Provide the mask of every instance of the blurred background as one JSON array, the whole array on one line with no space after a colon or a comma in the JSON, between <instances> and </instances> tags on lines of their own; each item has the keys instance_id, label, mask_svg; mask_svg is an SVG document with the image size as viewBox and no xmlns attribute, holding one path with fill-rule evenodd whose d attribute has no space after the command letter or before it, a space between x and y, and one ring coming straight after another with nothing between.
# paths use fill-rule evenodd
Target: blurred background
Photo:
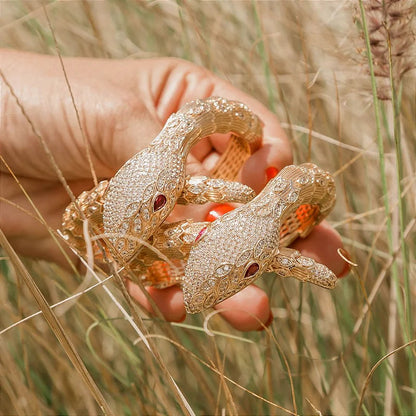
<instances>
[{"instance_id":1,"label":"blurred background","mask_svg":"<svg viewBox=\"0 0 416 416\"><path fill-rule=\"evenodd\" d=\"M189 316L183 324L170 324L143 315L140 331L151 336L151 346L157 357L150 353L130 323L124 317L114 299L126 306L115 283L107 283L113 299L99 286L55 309L65 331L115 415L186 413L177 392L166 372L170 373L195 414L317 414L416 415L415 297L416 291L415 235L416 97L414 35L414 2L402 1L198 1L194 0L142 1L125 0L81 1L0 1L0 47L57 55L54 35L61 55L124 59L175 56L200 64L260 100L276 113L292 144L296 163L311 161L336 175L337 205L329 220L340 234L355 266L332 293L291 280L278 280L267 276L257 282L270 294L274 320L269 331L240 333L214 315L207 324L216 336L211 336L204 329L205 314ZM19 322L39 309L8 256L0 251L0 414L102 414L79 372L72 365L43 316ZM79 287L80 279L50 263L24 259L25 266L51 305L68 298ZM46 13L50 20L54 36L47 22Z\"/></svg>"}]
</instances>

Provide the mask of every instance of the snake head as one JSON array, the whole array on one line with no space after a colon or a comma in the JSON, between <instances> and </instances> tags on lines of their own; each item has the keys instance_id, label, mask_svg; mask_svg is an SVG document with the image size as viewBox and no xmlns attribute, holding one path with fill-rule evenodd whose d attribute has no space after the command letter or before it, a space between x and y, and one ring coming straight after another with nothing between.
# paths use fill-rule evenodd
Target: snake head
<instances>
[{"instance_id":1,"label":"snake head","mask_svg":"<svg viewBox=\"0 0 416 416\"><path fill-rule=\"evenodd\" d=\"M184 164L180 156L173 153L168 153L161 151L156 147L150 147L137 154L124 165L111 180L106 194L104 198L104 206L103 215L104 229L116 255L127 261L132 255L136 254L143 240L147 240L163 222L173 209L182 190L185 178Z\"/></svg>"},{"instance_id":2,"label":"snake head","mask_svg":"<svg viewBox=\"0 0 416 416\"><path fill-rule=\"evenodd\" d=\"M271 201L266 210L259 213L257 204L248 203L226 214L209 225L205 230L191 250L185 270L182 286L186 310L191 313L196 313L208 308L222 301L240 291L259 277L266 271L274 255L278 252L279 238L279 219L272 213L277 201Z\"/></svg>"},{"instance_id":3,"label":"snake head","mask_svg":"<svg viewBox=\"0 0 416 416\"><path fill-rule=\"evenodd\" d=\"M332 176L310 163L298 166L287 166L275 178L270 181L259 195L246 204L226 214L209 225L190 251L182 285L186 310L191 313L196 313L213 306L231 296L244 288L267 271L274 271L283 277L292 276L328 288L334 288L336 277L324 266L316 263L310 259L299 256L292 256L290 250L283 248L298 237L306 237L315 225L322 220L333 207L335 199L335 189Z\"/></svg>"}]
</instances>

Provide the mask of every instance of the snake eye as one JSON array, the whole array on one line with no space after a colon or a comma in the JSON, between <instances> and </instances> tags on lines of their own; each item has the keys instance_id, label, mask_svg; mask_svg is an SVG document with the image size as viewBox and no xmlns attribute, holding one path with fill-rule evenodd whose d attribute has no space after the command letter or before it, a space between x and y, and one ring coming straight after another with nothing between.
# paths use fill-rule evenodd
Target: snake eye
<instances>
[{"instance_id":1,"label":"snake eye","mask_svg":"<svg viewBox=\"0 0 416 416\"><path fill-rule=\"evenodd\" d=\"M258 272L259 268L260 268L258 263L252 263L247 269L245 273L245 278L251 277L255 275Z\"/></svg>"},{"instance_id":2,"label":"snake eye","mask_svg":"<svg viewBox=\"0 0 416 416\"><path fill-rule=\"evenodd\" d=\"M155 198L153 206L153 211L155 212L159 210L165 206L167 200L165 195L161 194L160 194Z\"/></svg>"}]
</instances>

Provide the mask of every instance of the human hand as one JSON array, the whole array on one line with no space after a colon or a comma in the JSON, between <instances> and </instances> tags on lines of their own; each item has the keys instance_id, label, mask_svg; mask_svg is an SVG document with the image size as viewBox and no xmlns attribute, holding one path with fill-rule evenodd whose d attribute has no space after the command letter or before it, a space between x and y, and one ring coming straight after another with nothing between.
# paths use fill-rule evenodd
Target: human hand
<instances>
[{"instance_id":1,"label":"human hand","mask_svg":"<svg viewBox=\"0 0 416 416\"><path fill-rule=\"evenodd\" d=\"M84 139L90 144L92 165L99 180L112 177L125 161L148 145L160 130L170 114L192 99L216 95L242 101L263 120L265 137L262 147L251 156L242 170L241 181L259 192L266 182L265 169L272 165L280 169L291 162L292 158L289 144L274 115L257 101L205 70L190 63L168 58L134 61L117 61L75 58L64 59L64 65L73 94L81 123L80 127L58 58L10 51L1 51L1 68L33 125L50 150L56 163L75 195L92 188L93 182ZM70 200L41 144L6 86L2 86L1 154L52 229L60 228L62 213ZM34 211L5 166L1 164L1 176L0 225L16 249L23 255L47 259L68 267L67 262L44 225L12 204L16 204L29 212ZM222 315L235 327L242 330L255 330L270 319L269 299L261 289L253 285L216 306L223 310ZM337 254L337 248L342 246L339 235L324 222L315 229L307 239L295 242L294 246L305 254L326 265L337 274L341 274L346 264ZM211 168L227 145L224 136L215 135L194 145L187 168L188 173L203 173ZM181 321L185 315L182 293L177 286L162 290L151 288L147 289L168 321ZM210 207L206 206L177 207L171 219L188 218L203 220ZM150 311L151 307L140 288L128 281L128 288L132 296Z\"/></svg>"}]
</instances>

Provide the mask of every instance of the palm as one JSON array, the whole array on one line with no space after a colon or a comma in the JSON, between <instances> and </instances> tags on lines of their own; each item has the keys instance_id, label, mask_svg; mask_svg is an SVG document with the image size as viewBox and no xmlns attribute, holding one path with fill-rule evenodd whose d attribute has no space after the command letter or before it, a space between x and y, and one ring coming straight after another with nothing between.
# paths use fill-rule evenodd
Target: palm
<instances>
[{"instance_id":1,"label":"palm","mask_svg":"<svg viewBox=\"0 0 416 416\"><path fill-rule=\"evenodd\" d=\"M23 115L8 87L1 88L2 120L1 155L17 179L18 184L3 162L0 166L0 225L16 249L25 255L48 259L68 266L49 231L59 229L63 211L71 199L59 178L59 169L75 196L93 186L93 175L99 180L110 177L134 154L144 148L160 130L169 115L191 99L220 95L245 102L265 123L265 143L247 162L243 170L242 180L258 192L265 184L264 169L268 166L282 167L291 162L290 147L274 115L254 99L202 69L186 62L168 59L135 61L117 61L86 59L65 59L64 64L75 102L74 106L59 60L55 57L45 57L2 50L1 69L27 115ZM242 329L252 329L259 325L253 314L265 323L269 315L267 296L257 288L252 287L250 293L242 293L228 300L233 310L224 315L233 325ZM213 137L194 146L187 172L194 173L210 167L226 146L222 137ZM335 254L324 252L319 242L323 235L335 248L341 245L339 237L329 228L326 236L319 230L297 248L311 249L308 254L335 270L343 268L343 263ZM176 320L184 310L178 288L152 293L167 319ZM188 207L175 210L177 215L203 220L207 207ZM137 300L145 305L146 301L137 287L130 287L130 291ZM241 315L239 308L249 308L248 316ZM34 207L39 211L48 226L39 221L39 216ZM30 199L21 190L18 183L22 186ZM54 159L46 154L46 147Z\"/></svg>"},{"instance_id":2,"label":"palm","mask_svg":"<svg viewBox=\"0 0 416 416\"><path fill-rule=\"evenodd\" d=\"M64 259L55 243L51 240L49 230L41 222L33 207L37 209L50 228L55 231L59 226L63 211L71 198L59 178L58 169L75 195L93 186L93 172L99 178L111 177L123 162L142 147L146 146L159 126L158 119L150 116L143 101L136 98L144 96L137 93L138 88L130 68L122 78L123 82L116 85L107 76L116 70L110 61L93 84L82 69L83 62L69 61L67 68L68 76L78 112L77 116L64 79L58 68L49 68L52 58L43 58L36 66L18 65L19 71L4 72L27 116L23 115L14 98L4 87L7 106L3 122L2 156L16 178L16 180L3 164L1 176L1 188L3 200L2 213L8 220L3 227L14 243L17 250L26 255L42 257L63 263ZM27 86L21 79L36 79ZM30 200L22 192L17 181L26 192ZM45 146L51 154L45 152ZM21 59L20 55L13 58Z\"/></svg>"},{"instance_id":3,"label":"palm","mask_svg":"<svg viewBox=\"0 0 416 416\"><path fill-rule=\"evenodd\" d=\"M65 61L65 67L74 100L73 102L64 76L57 60L50 57L44 57L33 66L18 66L19 71L6 72L6 76L27 116L23 115L14 98L9 93L8 102L14 111L7 110L5 124L5 139L2 144L2 155L52 230L59 227L63 210L70 201L70 197L59 178L61 173L76 197L81 191L92 188L94 175L99 179L111 177L125 161L148 144L158 132L168 116L187 99L180 87L173 90L164 85L165 90L161 89L160 81L143 85L137 63L122 64L118 61L105 61L73 59ZM13 210L9 226L13 231L17 249L27 255L40 256L61 263L65 261L55 243L50 240L49 232L44 225L20 211ZM6 197L24 209L33 212L30 201L22 194L11 175L3 168L2 180ZM195 156L189 169L193 173L202 169L204 164L212 165L216 152L210 143L204 142L195 148ZM175 211L179 216L192 216L207 208L181 208ZM205 95L203 84L197 84L191 98ZM224 147L220 138L213 141L220 152ZM27 85L21 83L21 79L36 80ZM165 79L167 74L161 74L155 80ZM148 61L140 61L143 68L149 65ZM22 60L22 54L13 57ZM32 230L29 240L27 230ZM32 157L21 157L22 153ZM91 81L91 73L96 74ZM165 95L171 95L168 101ZM12 210L10 204L6 210Z\"/></svg>"}]
</instances>

